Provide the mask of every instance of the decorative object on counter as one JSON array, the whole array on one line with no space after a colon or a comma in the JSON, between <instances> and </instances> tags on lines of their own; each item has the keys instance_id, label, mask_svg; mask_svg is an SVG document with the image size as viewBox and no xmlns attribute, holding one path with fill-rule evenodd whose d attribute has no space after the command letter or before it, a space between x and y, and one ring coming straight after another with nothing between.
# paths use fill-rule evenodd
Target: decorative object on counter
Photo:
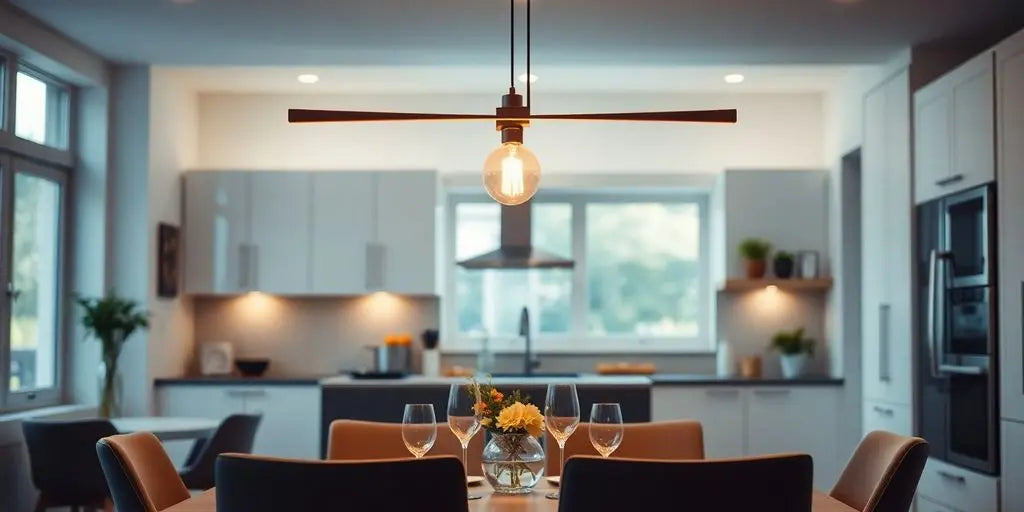
<instances>
[{"instance_id":1,"label":"decorative object on counter","mask_svg":"<svg viewBox=\"0 0 1024 512\"><path fill-rule=\"evenodd\" d=\"M179 271L180 230L178 226L162 223L158 223L157 272L157 296L163 298L175 298L178 294L179 279Z\"/></svg>"},{"instance_id":2,"label":"decorative object on counter","mask_svg":"<svg viewBox=\"0 0 1024 512\"><path fill-rule=\"evenodd\" d=\"M465 367L458 365L453 365L453 366L445 368L442 373L444 377L473 377L476 373L474 369Z\"/></svg>"},{"instance_id":3,"label":"decorative object on counter","mask_svg":"<svg viewBox=\"0 0 1024 512\"><path fill-rule=\"evenodd\" d=\"M745 356L740 359L740 373L741 377L751 379L761 378L762 374L762 360L761 356L756 355L752 356Z\"/></svg>"},{"instance_id":4,"label":"decorative object on counter","mask_svg":"<svg viewBox=\"0 0 1024 512\"><path fill-rule=\"evenodd\" d=\"M782 251L778 251L773 258L773 270L775 277L783 279L787 279L792 277L794 271L795 257L793 253Z\"/></svg>"},{"instance_id":5,"label":"decorative object on counter","mask_svg":"<svg viewBox=\"0 0 1024 512\"><path fill-rule=\"evenodd\" d=\"M487 375L492 374L495 366L495 356L490 347L488 334L484 333L481 339L481 347L476 356L476 369L475 373L479 375Z\"/></svg>"},{"instance_id":6,"label":"decorative object on counter","mask_svg":"<svg viewBox=\"0 0 1024 512\"><path fill-rule=\"evenodd\" d=\"M735 366L732 346L730 342L726 340L720 340L717 347L716 354L716 374L721 377L727 377L735 374Z\"/></svg>"},{"instance_id":7,"label":"decorative object on counter","mask_svg":"<svg viewBox=\"0 0 1024 512\"><path fill-rule=\"evenodd\" d=\"M375 372L382 373L408 373L410 368L412 335L407 334L390 334L384 337L384 345L370 345L365 347L373 353L373 367Z\"/></svg>"},{"instance_id":8,"label":"decorative object on counter","mask_svg":"<svg viewBox=\"0 0 1024 512\"><path fill-rule=\"evenodd\" d=\"M489 384L477 383L474 379L473 384L474 393L480 398L474 406L480 417L480 425L492 435L484 449L482 458L485 477L494 489L496 494L528 494L542 477L545 463L543 449L537 439L543 433L545 422L539 409L516 389L506 394Z\"/></svg>"},{"instance_id":9,"label":"decorative object on counter","mask_svg":"<svg viewBox=\"0 0 1024 512\"><path fill-rule=\"evenodd\" d=\"M807 250L797 252L799 263L799 271L798 276L803 279L814 279L818 277L818 255L817 251Z\"/></svg>"},{"instance_id":10,"label":"decorative object on counter","mask_svg":"<svg viewBox=\"0 0 1024 512\"><path fill-rule=\"evenodd\" d=\"M235 366L243 377L260 377L267 371L270 361L268 358L238 358L235 362Z\"/></svg>"},{"instance_id":11,"label":"decorative object on counter","mask_svg":"<svg viewBox=\"0 0 1024 512\"><path fill-rule=\"evenodd\" d=\"M772 338L771 346L780 352L780 360L783 377L788 379L799 378L803 373L808 355L813 354L815 341L804 337L804 328L801 327L792 331L781 331Z\"/></svg>"},{"instance_id":12,"label":"decorative object on counter","mask_svg":"<svg viewBox=\"0 0 1024 512\"><path fill-rule=\"evenodd\" d=\"M216 342L207 342L200 344L199 353L200 374L206 376L218 376L229 375L233 371L234 361L233 345L230 342L222 341Z\"/></svg>"},{"instance_id":13,"label":"decorative object on counter","mask_svg":"<svg viewBox=\"0 0 1024 512\"><path fill-rule=\"evenodd\" d=\"M619 362L615 363L599 363L595 365L595 372L600 375L650 375L656 373L656 367L654 363L638 363Z\"/></svg>"},{"instance_id":14,"label":"decorative object on counter","mask_svg":"<svg viewBox=\"0 0 1024 512\"><path fill-rule=\"evenodd\" d=\"M438 348L439 334L438 330L434 329L426 329L421 334L421 341L423 342L422 363L422 372L425 376L436 377L440 375L440 353Z\"/></svg>"},{"instance_id":15,"label":"decorative object on counter","mask_svg":"<svg viewBox=\"0 0 1024 512\"><path fill-rule=\"evenodd\" d=\"M740 244L738 250L744 261L746 276L750 279L760 279L764 277L766 269L766 260L771 249L771 244L766 240L754 238L746 238Z\"/></svg>"},{"instance_id":16,"label":"decorative object on counter","mask_svg":"<svg viewBox=\"0 0 1024 512\"><path fill-rule=\"evenodd\" d=\"M75 301L84 311L80 322L86 331L86 335L94 337L100 341L102 350L102 358L98 373L100 398L99 414L103 418L119 417L123 390L122 380L117 367L120 354L124 344L137 329L149 327L148 313L140 308L137 302L131 299L119 297L114 290L110 290L103 298L91 298L75 295Z\"/></svg>"}]
</instances>

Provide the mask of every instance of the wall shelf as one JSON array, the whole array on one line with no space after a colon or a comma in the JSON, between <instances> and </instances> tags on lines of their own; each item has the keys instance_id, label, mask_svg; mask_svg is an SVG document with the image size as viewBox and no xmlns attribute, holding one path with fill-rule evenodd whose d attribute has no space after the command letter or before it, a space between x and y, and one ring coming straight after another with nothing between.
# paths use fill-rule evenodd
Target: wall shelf
<instances>
[{"instance_id":1,"label":"wall shelf","mask_svg":"<svg viewBox=\"0 0 1024 512\"><path fill-rule=\"evenodd\" d=\"M719 287L719 291L729 293L749 291L763 289L769 286L775 286L779 289L797 292L825 292L831 289L833 281L832 277L823 277L825 278L805 279L796 278L788 279L767 278L763 279L729 278Z\"/></svg>"}]
</instances>

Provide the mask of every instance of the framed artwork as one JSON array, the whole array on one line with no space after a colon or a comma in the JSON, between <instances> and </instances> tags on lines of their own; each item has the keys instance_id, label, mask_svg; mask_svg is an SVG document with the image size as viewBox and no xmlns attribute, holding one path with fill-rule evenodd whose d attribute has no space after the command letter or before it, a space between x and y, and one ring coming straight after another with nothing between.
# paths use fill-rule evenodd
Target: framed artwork
<instances>
[{"instance_id":1,"label":"framed artwork","mask_svg":"<svg viewBox=\"0 0 1024 512\"><path fill-rule=\"evenodd\" d=\"M163 223L158 223L157 270L157 296L165 298L173 298L178 295L179 275L180 231L179 227Z\"/></svg>"}]
</instances>

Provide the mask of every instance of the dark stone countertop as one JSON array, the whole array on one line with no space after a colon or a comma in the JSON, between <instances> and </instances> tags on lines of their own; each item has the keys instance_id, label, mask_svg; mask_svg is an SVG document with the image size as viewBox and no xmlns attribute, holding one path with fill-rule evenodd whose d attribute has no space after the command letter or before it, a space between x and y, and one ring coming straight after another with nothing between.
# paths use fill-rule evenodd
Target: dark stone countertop
<instances>
[{"instance_id":1,"label":"dark stone countertop","mask_svg":"<svg viewBox=\"0 0 1024 512\"><path fill-rule=\"evenodd\" d=\"M317 386L325 376L279 376L273 375L258 377L245 377L234 375L227 375L223 376L189 376L169 378L158 378L154 380L155 386L178 385L219 385L242 386Z\"/></svg>"},{"instance_id":2,"label":"dark stone countertop","mask_svg":"<svg viewBox=\"0 0 1024 512\"><path fill-rule=\"evenodd\" d=\"M710 385L733 386L841 386L845 383L843 378L820 375L816 376L812 375L793 379L785 379L777 377L761 378L745 378L737 376L722 377L711 374L654 374L649 377L654 385Z\"/></svg>"}]
</instances>

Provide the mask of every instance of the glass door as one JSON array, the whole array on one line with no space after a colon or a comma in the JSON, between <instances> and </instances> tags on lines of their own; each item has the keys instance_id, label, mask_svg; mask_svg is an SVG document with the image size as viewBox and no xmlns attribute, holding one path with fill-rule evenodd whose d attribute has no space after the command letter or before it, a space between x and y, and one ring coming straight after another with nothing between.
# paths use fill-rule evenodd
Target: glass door
<instances>
[{"instance_id":1,"label":"glass door","mask_svg":"<svg viewBox=\"0 0 1024 512\"><path fill-rule=\"evenodd\" d=\"M62 277L64 241L66 178L61 172L23 160L11 159L3 182L9 192L4 201L11 228L5 239L5 275L7 338L7 363L9 370L5 408L14 409L57 401L60 377L61 318L63 301Z\"/></svg>"}]
</instances>

